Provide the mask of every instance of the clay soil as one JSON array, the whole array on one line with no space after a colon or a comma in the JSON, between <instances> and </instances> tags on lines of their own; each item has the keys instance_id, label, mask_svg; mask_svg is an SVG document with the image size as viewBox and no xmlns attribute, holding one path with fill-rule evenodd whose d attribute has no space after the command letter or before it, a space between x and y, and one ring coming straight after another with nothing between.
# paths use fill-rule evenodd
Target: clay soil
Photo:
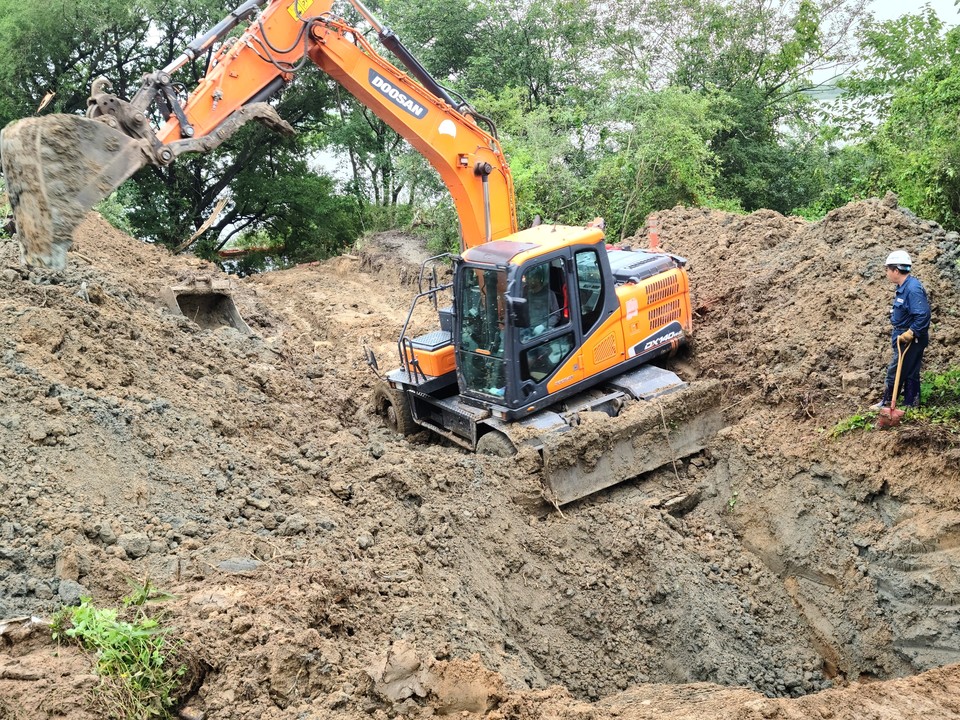
<instances>
[{"instance_id":1,"label":"clay soil","mask_svg":"<svg viewBox=\"0 0 960 720\"><path fill-rule=\"evenodd\" d=\"M385 235L328 262L233 281L235 302L254 334L223 326L205 329L159 302L162 287L226 275L200 261L142 244L88 215L63 273L25 271L12 240L0 245L0 617L22 619L0 624L0 718L99 718L88 702L97 684L92 657L52 641L45 620L83 595L109 607L145 579L176 596L164 604L165 620L191 670L180 711L184 718L215 720L426 717L449 714L496 720L538 718L960 718L960 457L955 438L931 425L830 436L830 428L877 399L889 352L887 311L892 293L881 266L889 249L906 248L931 296L934 323L926 367L943 370L956 360L960 282L958 237L901 209L890 195L837 209L817 224L764 211L745 216L682 207L659 214L662 247L689 259L697 318L694 342L670 367L687 379L719 379L726 425L705 452L557 510L538 500L537 475L512 461L469 454L423 434L404 440L383 428L370 403L375 377L363 360L363 346L373 348L384 370L396 362L396 340L413 294L414 239ZM647 246L645 231L630 243Z\"/></svg>"}]
</instances>

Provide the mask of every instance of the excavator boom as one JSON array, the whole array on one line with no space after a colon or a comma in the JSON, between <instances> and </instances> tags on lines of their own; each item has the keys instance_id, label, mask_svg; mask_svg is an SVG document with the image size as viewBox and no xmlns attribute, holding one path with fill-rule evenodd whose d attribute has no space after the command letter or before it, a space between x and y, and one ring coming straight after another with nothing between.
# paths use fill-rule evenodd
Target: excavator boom
<instances>
[{"instance_id":1,"label":"excavator boom","mask_svg":"<svg viewBox=\"0 0 960 720\"><path fill-rule=\"evenodd\" d=\"M25 263L63 269L75 229L87 210L145 165L167 166L184 152L208 152L221 144L249 120L258 120L282 132L294 132L265 101L287 84L303 63L310 59L423 154L441 176L457 207L464 247L472 247L517 231L513 182L498 139L478 124L476 112L464 104L454 107L452 98L412 59L390 30L380 26L359 0L351 0L382 38L422 81L417 82L381 57L358 30L330 14L332 0L248 0L212 29L195 39L171 65L146 77L138 93L128 102L110 94L107 81L94 83L86 117L59 114L20 120L0 132L0 155ZM263 7L240 38L222 42L204 77L182 106L172 84L172 73L207 50ZM154 105L168 118L156 131L147 119Z\"/></svg>"}]
</instances>

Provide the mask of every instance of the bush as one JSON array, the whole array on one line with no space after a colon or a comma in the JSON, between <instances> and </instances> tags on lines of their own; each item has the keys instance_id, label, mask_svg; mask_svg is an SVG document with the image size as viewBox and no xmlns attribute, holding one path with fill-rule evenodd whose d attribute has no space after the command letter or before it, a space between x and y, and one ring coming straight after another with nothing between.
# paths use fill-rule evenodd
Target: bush
<instances>
[{"instance_id":1,"label":"bush","mask_svg":"<svg viewBox=\"0 0 960 720\"><path fill-rule=\"evenodd\" d=\"M945 373L924 372L921 382L921 395L925 405L934 406L956 406L960 409L960 366L949 369Z\"/></svg>"},{"instance_id":2,"label":"bush","mask_svg":"<svg viewBox=\"0 0 960 720\"><path fill-rule=\"evenodd\" d=\"M145 720L151 718L171 718L170 711L174 704L173 694L179 685L186 667L172 667L167 660L170 647L167 642L168 630L161 627L159 616L151 617L145 610L146 604L171 597L155 591L148 581L123 600L122 610L97 608L89 597L82 598L79 606L63 609L53 620L53 639L73 641L85 650L96 653L97 663L96 670L102 681L94 692L94 701L107 717L119 720Z\"/></svg>"}]
</instances>

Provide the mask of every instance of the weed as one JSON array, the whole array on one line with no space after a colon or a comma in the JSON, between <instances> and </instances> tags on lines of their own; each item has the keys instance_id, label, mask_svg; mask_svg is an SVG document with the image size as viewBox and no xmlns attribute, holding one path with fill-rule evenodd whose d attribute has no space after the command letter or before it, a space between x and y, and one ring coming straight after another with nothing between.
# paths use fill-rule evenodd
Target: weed
<instances>
[{"instance_id":1,"label":"weed","mask_svg":"<svg viewBox=\"0 0 960 720\"><path fill-rule=\"evenodd\" d=\"M732 514L735 510L738 500L738 492L734 491L728 499L726 504L727 512Z\"/></svg>"},{"instance_id":2,"label":"weed","mask_svg":"<svg viewBox=\"0 0 960 720\"><path fill-rule=\"evenodd\" d=\"M102 680L95 692L95 700L107 717L123 720L165 719L171 717L170 710L175 703L172 695L185 671L184 667L172 668L167 660L169 650L173 650L166 641L169 631L160 626L161 617L148 615L145 609L146 604L172 597L157 591L148 581L141 585L136 585L133 592L123 600L123 610L97 608L88 597L82 598L79 606L62 609L55 617L52 628L54 640L71 640L86 650L96 653L98 674Z\"/></svg>"},{"instance_id":3,"label":"weed","mask_svg":"<svg viewBox=\"0 0 960 720\"><path fill-rule=\"evenodd\" d=\"M868 411L855 414L838 422L830 432L830 438L837 438L846 433L857 429L870 430L874 427L878 414L876 411Z\"/></svg>"},{"instance_id":4,"label":"weed","mask_svg":"<svg viewBox=\"0 0 960 720\"><path fill-rule=\"evenodd\" d=\"M949 369L942 373L924 372L921 382L921 395L925 405L932 406L960 408L960 366Z\"/></svg>"},{"instance_id":5,"label":"weed","mask_svg":"<svg viewBox=\"0 0 960 720\"><path fill-rule=\"evenodd\" d=\"M954 367L942 373L926 372L922 375L921 388L921 396L923 403L919 408L907 408L900 424L928 424L945 426L951 434L960 434L960 367ZM830 438L836 438L854 429L870 430L874 427L878 414L874 411L865 411L853 415L838 422L830 432Z\"/></svg>"}]
</instances>

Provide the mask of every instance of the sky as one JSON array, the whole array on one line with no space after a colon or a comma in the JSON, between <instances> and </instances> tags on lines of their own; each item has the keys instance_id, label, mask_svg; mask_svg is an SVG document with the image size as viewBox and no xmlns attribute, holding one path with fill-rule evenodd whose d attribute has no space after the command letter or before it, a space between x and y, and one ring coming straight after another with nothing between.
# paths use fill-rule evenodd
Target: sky
<instances>
[{"instance_id":1,"label":"sky","mask_svg":"<svg viewBox=\"0 0 960 720\"><path fill-rule=\"evenodd\" d=\"M960 23L960 8L954 5L953 0L930 0L925 3L921 1L909 2L902 0L873 0L869 7L873 12L877 19L883 21L893 19L907 13L915 13L925 4L929 4L943 21L952 26Z\"/></svg>"}]
</instances>

